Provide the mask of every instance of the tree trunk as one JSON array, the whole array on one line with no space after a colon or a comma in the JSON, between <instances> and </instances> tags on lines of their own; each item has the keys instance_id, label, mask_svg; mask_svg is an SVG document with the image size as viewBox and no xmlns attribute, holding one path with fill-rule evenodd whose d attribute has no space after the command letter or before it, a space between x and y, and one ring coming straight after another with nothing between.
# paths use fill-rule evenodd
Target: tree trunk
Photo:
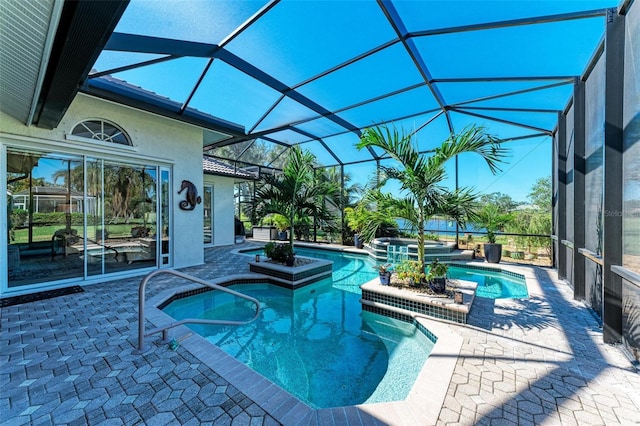
<instances>
[{"instance_id":1,"label":"tree trunk","mask_svg":"<svg viewBox=\"0 0 640 426\"><path fill-rule=\"evenodd\" d=\"M291 228L290 232L289 239L291 246L291 247L293 251L294 243L294 218L295 214L292 214L289 219L290 223L290 228Z\"/></svg>"},{"instance_id":2,"label":"tree trunk","mask_svg":"<svg viewBox=\"0 0 640 426\"><path fill-rule=\"evenodd\" d=\"M420 263L422 268L422 272L425 272L425 256L424 233L424 226L425 228L424 219L424 214L421 208L419 212L419 216L418 225L419 225L417 242L418 248L418 260Z\"/></svg>"}]
</instances>

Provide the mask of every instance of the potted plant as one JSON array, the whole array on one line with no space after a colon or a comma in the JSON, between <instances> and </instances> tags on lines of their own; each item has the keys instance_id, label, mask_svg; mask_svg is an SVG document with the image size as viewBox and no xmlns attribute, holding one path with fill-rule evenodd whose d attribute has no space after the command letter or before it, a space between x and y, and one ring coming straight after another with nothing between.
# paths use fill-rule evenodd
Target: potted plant
<instances>
[{"instance_id":1,"label":"potted plant","mask_svg":"<svg viewBox=\"0 0 640 426\"><path fill-rule=\"evenodd\" d=\"M403 260L396 268L396 272L399 278L403 280L408 279L411 286L418 286L422 283L425 278L425 275L421 262L417 261L409 260Z\"/></svg>"},{"instance_id":2,"label":"potted plant","mask_svg":"<svg viewBox=\"0 0 640 426\"><path fill-rule=\"evenodd\" d=\"M431 263L429 267L429 273L427 279L430 289L436 293L444 293L446 286L446 276L448 269L448 265L440 262L436 257Z\"/></svg>"},{"instance_id":3,"label":"potted plant","mask_svg":"<svg viewBox=\"0 0 640 426\"><path fill-rule=\"evenodd\" d=\"M273 214L273 222L278 232L278 240L283 241L288 240L287 231L289 227L289 222L286 217L280 214Z\"/></svg>"},{"instance_id":4,"label":"potted plant","mask_svg":"<svg viewBox=\"0 0 640 426\"><path fill-rule=\"evenodd\" d=\"M375 269L377 269L379 273L380 284L383 285L390 285L390 280L392 272L390 269L391 265L391 264L387 263L385 264L380 264L375 266Z\"/></svg>"},{"instance_id":5,"label":"potted plant","mask_svg":"<svg viewBox=\"0 0 640 426\"><path fill-rule=\"evenodd\" d=\"M489 263L499 263L502 256L502 244L496 243L496 232L503 230L506 224L507 224L513 220L513 216L508 213L503 213L499 211L498 207L492 204L487 204L478 212L477 217L474 221L478 226L486 229L488 242L483 246L485 261Z\"/></svg>"}]
</instances>

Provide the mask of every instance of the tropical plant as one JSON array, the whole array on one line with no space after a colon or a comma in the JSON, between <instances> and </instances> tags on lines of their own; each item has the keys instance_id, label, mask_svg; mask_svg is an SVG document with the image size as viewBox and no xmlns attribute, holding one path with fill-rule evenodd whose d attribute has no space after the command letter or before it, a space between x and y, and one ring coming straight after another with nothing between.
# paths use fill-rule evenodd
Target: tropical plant
<instances>
[{"instance_id":1,"label":"tropical plant","mask_svg":"<svg viewBox=\"0 0 640 426\"><path fill-rule=\"evenodd\" d=\"M392 265L390 263L387 263L383 264L378 264L373 267L381 274L384 274L388 272L390 272L391 268Z\"/></svg>"},{"instance_id":2,"label":"tropical plant","mask_svg":"<svg viewBox=\"0 0 640 426\"><path fill-rule=\"evenodd\" d=\"M405 198L399 200L387 196L388 205L396 216L408 220L417 230L418 258L424 270L425 263L424 256L424 230L427 220L434 215L441 214L448 216L463 228L467 220L473 218L475 194L468 188L449 190L441 185L446 178L445 163L460 154L468 152L479 154L485 161L493 174L499 170L498 166L506 154L506 150L502 147L497 139L485 133L484 128L472 126L465 128L462 132L451 136L428 156L422 155L415 146L413 134L401 134L396 130L384 126L365 130L358 145L358 149L373 147L381 148L399 163L399 167L380 167L386 177L398 181L402 192L407 194Z\"/></svg>"},{"instance_id":3,"label":"tropical plant","mask_svg":"<svg viewBox=\"0 0 640 426\"><path fill-rule=\"evenodd\" d=\"M395 269L396 273L399 279L403 280L407 279L414 284L418 284L424 281L426 277L424 270L423 264L421 262L412 260L403 260Z\"/></svg>"},{"instance_id":4,"label":"tropical plant","mask_svg":"<svg viewBox=\"0 0 640 426\"><path fill-rule=\"evenodd\" d=\"M491 244L496 244L496 232L504 230L504 227L514 220L514 216L509 213L505 213L499 210L497 206L490 204L486 204L477 214L473 221L478 226L486 229L488 242Z\"/></svg>"},{"instance_id":5,"label":"tropical plant","mask_svg":"<svg viewBox=\"0 0 640 426\"><path fill-rule=\"evenodd\" d=\"M288 259L292 258L294 255L293 249L291 244L278 243L270 242L265 245L264 250L266 256L275 262L286 263Z\"/></svg>"},{"instance_id":6,"label":"tropical plant","mask_svg":"<svg viewBox=\"0 0 640 426\"><path fill-rule=\"evenodd\" d=\"M271 219L273 223L278 230L279 232L283 232L287 230L290 227L288 219L284 216L280 214L273 214Z\"/></svg>"},{"instance_id":7,"label":"tropical plant","mask_svg":"<svg viewBox=\"0 0 640 426\"><path fill-rule=\"evenodd\" d=\"M344 215L345 221L347 225L353 232L357 234L363 229L366 224L367 220L366 212L364 209L355 207L348 207L344 209Z\"/></svg>"},{"instance_id":8,"label":"tropical plant","mask_svg":"<svg viewBox=\"0 0 640 426\"><path fill-rule=\"evenodd\" d=\"M375 238L381 236L396 236L399 234L398 227L395 217L402 217L402 214L395 214L396 207L394 204L395 200L391 195L380 192L379 184L375 183L368 186L362 198L354 208L357 219L353 225L358 227L360 240L364 242L369 242Z\"/></svg>"},{"instance_id":9,"label":"tropical plant","mask_svg":"<svg viewBox=\"0 0 640 426\"><path fill-rule=\"evenodd\" d=\"M255 217L259 218L271 213L277 213L286 217L292 228L289 236L292 247L294 242L295 228L300 220L312 216L316 222L325 223L331 221L334 217L329 208L331 205L335 210L335 196L339 191L339 187L333 183L325 180L321 181L315 180L314 169L315 156L309 152L304 152L297 146L292 146L289 151L282 173L263 175L260 187L256 190L255 211Z\"/></svg>"},{"instance_id":10,"label":"tropical plant","mask_svg":"<svg viewBox=\"0 0 640 426\"><path fill-rule=\"evenodd\" d=\"M429 280L435 278L446 277L449 265L441 262L436 258L430 263L429 268L429 273L427 279Z\"/></svg>"}]
</instances>

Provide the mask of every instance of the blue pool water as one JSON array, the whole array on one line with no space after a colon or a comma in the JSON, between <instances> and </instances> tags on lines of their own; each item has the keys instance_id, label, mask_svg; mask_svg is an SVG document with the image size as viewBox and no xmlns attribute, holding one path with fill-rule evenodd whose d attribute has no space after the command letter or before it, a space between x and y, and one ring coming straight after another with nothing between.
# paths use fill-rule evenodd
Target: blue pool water
<instances>
[{"instance_id":1,"label":"blue pool water","mask_svg":"<svg viewBox=\"0 0 640 426\"><path fill-rule=\"evenodd\" d=\"M448 271L447 278L459 279L476 282L478 286L476 290L476 296L493 299L508 298L528 298L528 292L525 280L523 278L500 272L494 272L461 267L451 266Z\"/></svg>"},{"instance_id":2,"label":"blue pool water","mask_svg":"<svg viewBox=\"0 0 640 426\"><path fill-rule=\"evenodd\" d=\"M524 278L519 277L498 271L491 271L458 265L451 265L448 270L447 278L460 279L478 283L476 296L492 299L507 298L525 298L529 296ZM367 256L350 254L326 250L295 247L296 254L303 256L327 259L334 262L334 286L338 286L346 291L353 291L360 293L360 285L377 277L377 271L373 268L374 262ZM262 249L257 249L249 252L256 254L263 254Z\"/></svg>"},{"instance_id":3,"label":"blue pool water","mask_svg":"<svg viewBox=\"0 0 640 426\"><path fill-rule=\"evenodd\" d=\"M433 346L433 342L411 324L362 311L360 303L360 285L378 277L373 261L367 256L324 250L302 248L296 247L297 255L327 259L334 262L332 277L294 291L267 284L240 284L229 287L261 301L261 313L257 320L245 326L189 325L193 330L311 406L321 408L400 400L405 399ZM253 304L227 294L213 291L177 300L164 308L164 312L177 319L192 318L223 319L241 321L253 317ZM447 276L478 282L478 297L527 297L525 280L494 272L451 266ZM254 254L262 254L262 249L248 252Z\"/></svg>"},{"instance_id":4,"label":"blue pool water","mask_svg":"<svg viewBox=\"0 0 640 426\"><path fill-rule=\"evenodd\" d=\"M324 408L405 399L433 346L432 342L412 325L361 310L360 295L351 290L351 273L344 269L339 271L339 289L330 278L294 291L267 284L234 285L230 288L256 298L261 302L261 313L257 320L245 326L214 326L194 324L190 327L226 352L315 408ZM224 293L212 291L174 301L163 310L176 319L192 317L215 319L245 320L253 316L254 308L251 303ZM347 263L353 267L359 262Z\"/></svg>"}]
</instances>

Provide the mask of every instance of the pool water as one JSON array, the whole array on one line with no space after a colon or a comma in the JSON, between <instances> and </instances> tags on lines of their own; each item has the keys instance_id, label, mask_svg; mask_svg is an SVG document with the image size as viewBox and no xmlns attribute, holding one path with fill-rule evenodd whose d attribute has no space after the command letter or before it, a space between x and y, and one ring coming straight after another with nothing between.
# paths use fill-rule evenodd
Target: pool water
<instances>
[{"instance_id":1,"label":"pool water","mask_svg":"<svg viewBox=\"0 0 640 426\"><path fill-rule=\"evenodd\" d=\"M447 276L448 278L472 281L477 283L476 296L493 299L508 298L528 298L528 292L525 279L501 272L495 272L483 270L477 270L463 267L451 266L448 271Z\"/></svg>"},{"instance_id":2,"label":"pool water","mask_svg":"<svg viewBox=\"0 0 640 426\"><path fill-rule=\"evenodd\" d=\"M368 256L318 249L312 249L295 247L296 254L303 256L327 259L334 262L334 285L346 291L353 291L360 294L359 286L377 277L378 273L373 267L375 263ZM499 271L490 271L457 265L450 265L447 274L448 278L465 280L478 283L476 296L493 299L506 298L524 298L528 297L526 282L523 278ZM257 249L249 252L256 254L263 254L263 249Z\"/></svg>"},{"instance_id":3,"label":"pool water","mask_svg":"<svg viewBox=\"0 0 640 426\"><path fill-rule=\"evenodd\" d=\"M378 276L374 261L367 256L333 251L296 247L297 255L327 259L334 262L332 277L294 291L268 284L240 284L229 287L261 301L261 312L257 320L245 326L218 326L193 324L189 327L229 354L285 389L312 407L325 408L405 399L433 347L433 342L411 324L363 311L360 303L361 293L360 286ZM192 318L221 319L241 321L253 317L254 304L224 293L212 291L174 301L164 308L164 312L177 319ZM501 273L455 266L450 266L448 277L478 282L477 296L490 298L513 297L528 297L524 280ZM247 253L262 254L262 248Z\"/></svg>"},{"instance_id":4,"label":"pool water","mask_svg":"<svg viewBox=\"0 0 640 426\"><path fill-rule=\"evenodd\" d=\"M262 303L259 319L245 326L189 325L193 330L231 355L314 408L325 408L405 399L433 346L433 342L411 324L370 313L361 310L359 293L352 291L352 278L363 266L355 262L346 262L344 271L337 270L340 277L336 280L327 279L294 291L267 284L239 284L228 287L258 299ZM213 319L245 320L253 316L254 308L251 303L224 293L212 291L174 301L165 308L164 312L177 319L192 317Z\"/></svg>"},{"instance_id":5,"label":"pool water","mask_svg":"<svg viewBox=\"0 0 640 426\"><path fill-rule=\"evenodd\" d=\"M378 277L378 271L374 268L375 264L368 256L339 252L324 250L318 250L296 247L295 251L297 255L329 260L333 262L333 273L332 275L334 287L345 291L361 294L360 286L365 283Z\"/></svg>"}]
</instances>

